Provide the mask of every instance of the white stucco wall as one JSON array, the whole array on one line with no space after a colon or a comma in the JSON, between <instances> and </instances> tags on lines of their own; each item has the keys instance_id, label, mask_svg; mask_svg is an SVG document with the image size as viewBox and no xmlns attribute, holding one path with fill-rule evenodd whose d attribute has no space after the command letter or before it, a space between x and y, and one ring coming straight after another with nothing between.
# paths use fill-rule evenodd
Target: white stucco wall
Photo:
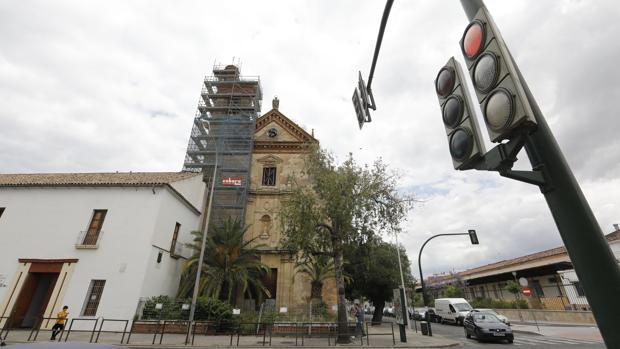
<instances>
[{"instance_id":1,"label":"white stucco wall","mask_svg":"<svg viewBox=\"0 0 620 349\"><path fill-rule=\"evenodd\" d=\"M189 240L188 233L198 225L199 217L166 188L106 187L58 188L0 188L0 207L7 207L0 221L0 275L6 275L8 285L15 276L19 258L56 259L78 258L77 262L63 298L58 302L70 306L71 317L80 317L91 279L105 279L106 283L97 312L98 317L129 319L133 317L139 297L144 296L175 293L178 282L178 271L183 259L173 259L165 255L159 268L155 267L157 254L153 245L161 244L162 248L169 249L175 222L183 224L179 236L179 244ZM75 244L80 233L87 229L94 209L108 209L98 249L88 250L75 249ZM8 287L0 287L0 305L7 296Z\"/></svg>"}]
</instances>

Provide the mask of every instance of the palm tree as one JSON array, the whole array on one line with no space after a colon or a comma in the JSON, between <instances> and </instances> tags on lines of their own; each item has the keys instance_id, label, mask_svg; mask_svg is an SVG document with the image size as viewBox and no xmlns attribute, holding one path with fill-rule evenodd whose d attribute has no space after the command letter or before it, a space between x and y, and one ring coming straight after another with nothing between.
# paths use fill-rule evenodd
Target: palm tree
<instances>
[{"instance_id":1,"label":"palm tree","mask_svg":"<svg viewBox=\"0 0 620 349\"><path fill-rule=\"evenodd\" d=\"M332 256L325 255L318 255L316 256L307 257L297 262L295 266L296 270L295 274L305 274L310 278L311 286L311 299L322 298L322 290L325 280L335 277L335 270ZM345 282L349 282L351 279L348 275L344 275Z\"/></svg>"},{"instance_id":2,"label":"palm tree","mask_svg":"<svg viewBox=\"0 0 620 349\"><path fill-rule=\"evenodd\" d=\"M251 296L250 289L260 295L264 293L270 296L269 292L264 286L260 279L270 273L270 269L261 262L258 250L263 245L253 245L256 238L244 242L243 237L249 226L243 226L239 221L228 218L223 224L214 228L207 237L204 261L199 289L199 295L226 300L232 304L235 290L239 290L243 293ZM184 262L181 281L178 297L189 297L193 290L202 239L202 234L198 231L193 231L194 242L185 245L193 251L193 255Z\"/></svg>"}]
</instances>

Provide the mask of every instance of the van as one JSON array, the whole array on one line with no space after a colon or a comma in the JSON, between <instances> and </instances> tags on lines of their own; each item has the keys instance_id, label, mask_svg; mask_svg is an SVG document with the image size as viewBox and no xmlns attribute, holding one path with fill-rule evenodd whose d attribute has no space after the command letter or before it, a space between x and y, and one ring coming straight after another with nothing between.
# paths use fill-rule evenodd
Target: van
<instances>
[{"instance_id":1,"label":"van","mask_svg":"<svg viewBox=\"0 0 620 349\"><path fill-rule=\"evenodd\" d=\"M435 300L435 312L439 322L441 323L445 322L449 322L462 325L465 317L472 309L471 305L463 298L441 298Z\"/></svg>"}]
</instances>

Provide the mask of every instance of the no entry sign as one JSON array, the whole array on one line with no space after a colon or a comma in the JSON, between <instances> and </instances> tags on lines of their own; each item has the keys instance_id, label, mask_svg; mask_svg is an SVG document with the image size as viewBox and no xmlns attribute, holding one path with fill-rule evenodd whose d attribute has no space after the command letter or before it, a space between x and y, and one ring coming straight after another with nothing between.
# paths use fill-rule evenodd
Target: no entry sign
<instances>
[{"instance_id":1,"label":"no entry sign","mask_svg":"<svg viewBox=\"0 0 620 349\"><path fill-rule=\"evenodd\" d=\"M527 287L524 287L522 290L522 292L524 296L529 296L527 297L531 296L532 292L531 294L531 289Z\"/></svg>"}]
</instances>

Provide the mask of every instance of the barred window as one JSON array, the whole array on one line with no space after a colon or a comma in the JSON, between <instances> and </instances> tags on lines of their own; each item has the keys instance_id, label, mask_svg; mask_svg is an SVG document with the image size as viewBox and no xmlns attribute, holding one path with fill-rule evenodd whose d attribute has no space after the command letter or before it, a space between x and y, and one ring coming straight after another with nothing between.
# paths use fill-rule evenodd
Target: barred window
<instances>
[{"instance_id":1,"label":"barred window","mask_svg":"<svg viewBox=\"0 0 620 349\"><path fill-rule=\"evenodd\" d=\"M263 170L262 185L265 186L275 186L276 184L276 167L264 167Z\"/></svg>"},{"instance_id":2,"label":"barred window","mask_svg":"<svg viewBox=\"0 0 620 349\"><path fill-rule=\"evenodd\" d=\"M97 311L100 300L102 295L106 280L91 280L91 281L87 295L84 308L82 314L84 316L96 316Z\"/></svg>"}]
</instances>

